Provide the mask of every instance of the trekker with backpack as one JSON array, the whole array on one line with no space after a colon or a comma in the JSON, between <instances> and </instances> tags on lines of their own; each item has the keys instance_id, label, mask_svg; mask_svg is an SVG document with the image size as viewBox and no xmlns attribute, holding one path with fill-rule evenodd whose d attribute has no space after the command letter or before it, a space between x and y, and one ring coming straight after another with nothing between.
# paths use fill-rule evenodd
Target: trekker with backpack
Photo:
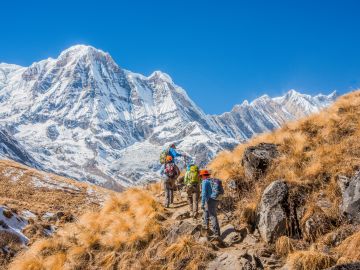
<instances>
[{"instance_id":1,"label":"trekker with backpack","mask_svg":"<svg viewBox=\"0 0 360 270\"><path fill-rule=\"evenodd\" d=\"M217 179L210 178L210 172L206 170L200 170L200 176L202 180L202 193L201 208L204 210L203 223L207 230L209 230L209 219L212 226L212 231L218 239L220 236L220 229L217 216L217 207L218 201L224 193L224 189L223 189L221 180Z\"/></svg>"},{"instance_id":2,"label":"trekker with backpack","mask_svg":"<svg viewBox=\"0 0 360 270\"><path fill-rule=\"evenodd\" d=\"M186 187L187 198L191 215L192 217L196 218L198 214L198 207L200 191L200 179L199 170L197 165L192 164L187 167L187 170L185 174L184 183Z\"/></svg>"},{"instance_id":3,"label":"trekker with backpack","mask_svg":"<svg viewBox=\"0 0 360 270\"><path fill-rule=\"evenodd\" d=\"M172 158L172 162L175 163L175 158L178 157L184 157L184 159L188 157L186 156L188 155L182 154L176 151L176 147L174 143L172 143L168 148L164 148L160 155L160 162L161 164L165 164L166 162L166 158L167 156L171 156Z\"/></svg>"},{"instance_id":4,"label":"trekker with backpack","mask_svg":"<svg viewBox=\"0 0 360 270\"><path fill-rule=\"evenodd\" d=\"M175 164L171 156L167 156L166 158L166 162L161 172L162 176L164 173L165 177L164 181L165 201L164 205L167 209L173 202L174 196L174 192L176 181L176 180L180 174L180 170L179 169Z\"/></svg>"}]
</instances>

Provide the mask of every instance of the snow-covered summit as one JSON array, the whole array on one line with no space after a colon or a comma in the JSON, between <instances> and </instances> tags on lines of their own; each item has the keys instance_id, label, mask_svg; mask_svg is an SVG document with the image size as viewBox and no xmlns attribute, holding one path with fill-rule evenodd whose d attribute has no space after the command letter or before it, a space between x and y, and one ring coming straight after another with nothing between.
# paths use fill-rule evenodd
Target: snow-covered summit
<instances>
[{"instance_id":1,"label":"snow-covered summit","mask_svg":"<svg viewBox=\"0 0 360 270\"><path fill-rule=\"evenodd\" d=\"M87 45L75 45L64 51L55 59L51 58L34 63L28 67L13 66L6 64L0 64L0 125L6 125L14 138L20 142L38 165L48 170L80 180L93 182L110 188L118 185L129 186L141 181L159 179L156 173L159 169L158 156L163 146L175 141L183 151L195 157L198 163L205 164L220 150L232 148L238 143L248 139L255 134L277 128L287 121L316 111L330 104L336 95L311 97L292 91L279 98L261 97L251 102L246 101L234 107L232 111L219 115L207 115L193 102L184 89L177 85L168 74L158 71L146 76L123 69L114 61L108 53Z\"/></svg>"}]
</instances>

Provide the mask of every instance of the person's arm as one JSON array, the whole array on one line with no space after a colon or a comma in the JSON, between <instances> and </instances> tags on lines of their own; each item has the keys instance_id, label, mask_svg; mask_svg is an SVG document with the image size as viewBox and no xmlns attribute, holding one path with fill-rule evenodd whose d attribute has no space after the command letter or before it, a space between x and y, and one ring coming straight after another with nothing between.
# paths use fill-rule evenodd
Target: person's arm
<instances>
[{"instance_id":1,"label":"person's arm","mask_svg":"<svg viewBox=\"0 0 360 270\"><path fill-rule=\"evenodd\" d=\"M175 158L176 157L182 156L182 154L178 153L175 149L171 148L169 150L171 156Z\"/></svg>"}]
</instances>

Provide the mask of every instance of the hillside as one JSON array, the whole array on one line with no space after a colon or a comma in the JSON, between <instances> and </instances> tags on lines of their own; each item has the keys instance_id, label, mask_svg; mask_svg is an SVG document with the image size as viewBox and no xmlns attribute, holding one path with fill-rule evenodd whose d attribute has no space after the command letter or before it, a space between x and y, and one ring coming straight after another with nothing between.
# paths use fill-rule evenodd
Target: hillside
<instances>
[{"instance_id":1,"label":"hillside","mask_svg":"<svg viewBox=\"0 0 360 270\"><path fill-rule=\"evenodd\" d=\"M68 179L33 169L12 161L4 160L0 160L0 251L0 268L5 266L13 256L27 244L31 244L39 238L48 237L68 222L73 222L83 213L91 209L98 209L111 193L98 187Z\"/></svg>"},{"instance_id":2,"label":"hillside","mask_svg":"<svg viewBox=\"0 0 360 270\"><path fill-rule=\"evenodd\" d=\"M234 106L233 110L220 115L207 115L169 75L159 71L146 76L126 70L119 66L108 53L90 46L77 45L64 50L56 59L50 58L34 63L27 67L0 63L0 125L7 127L8 131L33 159L23 161L36 167L41 165L44 170L82 181L86 181L119 191L126 187L157 179L159 169L158 156L164 145L174 142L185 152L195 158L198 163L207 164L220 150L231 149L239 143L250 138L255 134L265 132L279 127L285 122L316 112L332 103L337 94L309 96L291 90L282 97L274 98L263 96L253 101ZM3 149L9 158L16 159L16 153L1 145L3 139L0 132L0 156Z\"/></svg>"},{"instance_id":3,"label":"hillside","mask_svg":"<svg viewBox=\"0 0 360 270\"><path fill-rule=\"evenodd\" d=\"M226 196L222 201L222 211L220 215L223 242L214 243L208 240L197 220L188 219L186 204L177 194L175 206L167 211L159 205L160 185L153 185L143 189L130 189L109 199L100 211L90 211L80 217L78 221L68 224L51 237L36 242L26 251L17 256L9 269L198 269L310 269L323 269L337 265L360 261L359 235L360 179L359 169L360 155L360 90L342 97L332 106L320 113L286 125L280 130L259 136L229 152L221 153L210 165L214 174L225 180Z\"/></svg>"},{"instance_id":4,"label":"hillside","mask_svg":"<svg viewBox=\"0 0 360 270\"><path fill-rule=\"evenodd\" d=\"M277 131L259 136L240 146L231 152L224 152L212 161L210 166L216 176L226 179L230 186L236 206L236 222L258 229L263 239L273 244L277 252L286 258L286 269L324 269L335 264L360 260L360 236L359 232L360 212L360 90L341 97L334 105L320 113L286 125Z\"/></svg>"}]
</instances>

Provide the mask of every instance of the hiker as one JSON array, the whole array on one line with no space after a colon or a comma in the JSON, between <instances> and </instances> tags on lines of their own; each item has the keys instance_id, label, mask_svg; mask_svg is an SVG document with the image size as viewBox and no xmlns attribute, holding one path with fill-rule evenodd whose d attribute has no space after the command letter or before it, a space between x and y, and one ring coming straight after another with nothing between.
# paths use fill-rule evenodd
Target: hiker
<instances>
[{"instance_id":1,"label":"hiker","mask_svg":"<svg viewBox=\"0 0 360 270\"><path fill-rule=\"evenodd\" d=\"M172 205L174 198L174 191L176 183L176 180L180 174L180 171L173 161L173 159L170 155L166 157L166 162L163 167L161 174L163 175L165 174L164 186L165 196L165 201L164 206L168 209L171 203Z\"/></svg>"},{"instance_id":2,"label":"hiker","mask_svg":"<svg viewBox=\"0 0 360 270\"><path fill-rule=\"evenodd\" d=\"M187 166L187 170L185 174L184 183L186 187L187 198L191 215L194 218L196 218L198 214L199 192L200 194L200 179L199 170L197 165L192 164Z\"/></svg>"},{"instance_id":3,"label":"hiker","mask_svg":"<svg viewBox=\"0 0 360 270\"><path fill-rule=\"evenodd\" d=\"M172 157L173 162L175 162L175 158L178 157L184 156L184 157L186 156L176 151L176 147L174 143L172 144L171 144L168 151L168 155Z\"/></svg>"},{"instance_id":4,"label":"hiker","mask_svg":"<svg viewBox=\"0 0 360 270\"><path fill-rule=\"evenodd\" d=\"M160 162L161 164L165 164L166 162L166 158L167 156L171 156L172 158L172 163L175 163L175 158L178 157L183 157L185 162L186 162L186 159L190 157L186 156L188 155L182 154L176 151L176 147L174 143L172 143L168 148L164 148L161 153L160 156Z\"/></svg>"},{"instance_id":5,"label":"hiker","mask_svg":"<svg viewBox=\"0 0 360 270\"><path fill-rule=\"evenodd\" d=\"M217 216L217 209L218 199L224 194L224 190L222 184L220 180L210 178L211 173L207 170L200 170L200 176L202 180L202 194L201 207L204 211L203 222L204 226L209 232L209 219L212 226L212 230L215 235L219 240L220 236L220 229Z\"/></svg>"}]
</instances>

